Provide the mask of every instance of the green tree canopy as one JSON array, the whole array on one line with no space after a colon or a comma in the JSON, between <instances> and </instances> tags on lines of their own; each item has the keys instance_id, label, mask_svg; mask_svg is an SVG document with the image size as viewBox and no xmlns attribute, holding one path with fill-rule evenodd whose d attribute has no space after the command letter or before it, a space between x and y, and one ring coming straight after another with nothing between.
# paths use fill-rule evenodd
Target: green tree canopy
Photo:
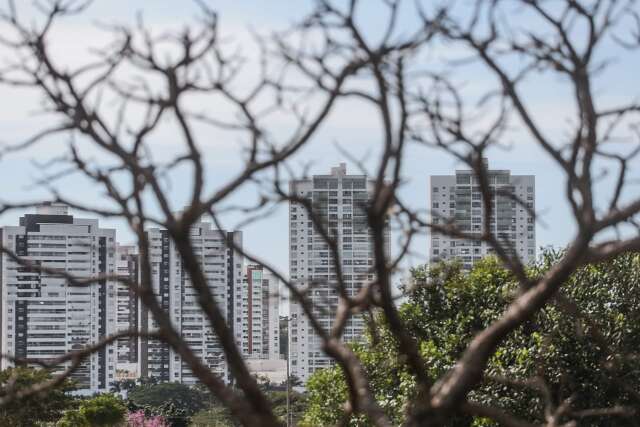
<instances>
[{"instance_id":1,"label":"green tree canopy","mask_svg":"<svg viewBox=\"0 0 640 427\"><path fill-rule=\"evenodd\" d=\"M640 409L640 371L632 357L640 346L640 254L627 254L607 263L582 268L564 284L562 298L548 306L504 341L491 360L482 385L470 394L470 400L496 406L532 422L541 422L546 406L568 405L565 420L580 419L580 426L632 426L636 421L630 418L589 416L581 410L622 405ZM401 315L409 332L418 340L420 351L433 378L439 377L447 372L463 352L473 336L499 317L518 290L516 282L494 259L489 258L479 263L467 274L456 264L447 263L413 271L412 281L404 287L409 300L401 306ZM395 423L402 423L416 394L414 378L398 353L395 340L381 319L377 319L367 343L354 346L363 361L378 401ZM303 419L303 425L334 425L343 419L347 390L341 370L335 367L316 372L307 383L309 404ZM451 416L449 426L494 426L487 419ZM539 274L551 266L557 255L548 254L542 263L531 269L531 274ZM369 425L365 418L350 416L350 426Z\"/></svg>"},{"instance_id":2,"label":"green tree canopy","mask_svg":"<svg viewBox=\"0 0 640 427\"><path fill-rule=\"evenodd\" d=\"M95 397L82 403L79 410L82 415L89 421L91 426L110 426L115 425L123 420L126 412L126 407L123 401L118 397L112 394L103 394Z\"/></svg>"},{"instance_id":3,"label":"green tree canopy","mask_svg":"<svg viewBox=\"0 0 640 427\"><path fill-rule=\"evenodd\" d=\"M0 425L7 426L25 427L58 420L62 412L72 404L74 399L67 393L75 388L71 381L64 381L62 385L46 392L22 399L19 404L6 405L0 409ZM0 372L0 397L10 392L9 388L14 386L14 391L25 389L52 379L51 374L46 370L23 367L8 368Z\"/></svg>"},{"instance_id":4,"label":"green tree canopy","mask_svg":"<svg viewBox=\"0 0 640 427\"><path fill-rule=\"evenodd\" d=\"M77 410L70 410L63 414L65 415L56 423L56 427L91 427L88 421L84 415Z\"/></svg>"},{"instance_id":5,"label":"green tree canopy","mask_svg":"<svg viewBox=\"0 0 640 427\"><path fill-rule=\"evenodd\" d=\"M141 408L154 415L161 415L173 426L180 426L187 425L190 417L209 406L211 401L211 395L200 388L177 383L161 383L157 384L143 384L136 387L129 393L128 397L134 406Z\"/></svg>"},{"instance_id":6,"label":"green tree canopy","mask_svg":"<svg viewBox=\"0 0 640 427\"><path fill-rule=\"evenodd\" d=\"M197 388L178 383L161 383L159 384L146 384L135 387L128 396L134 403L140 406L159 407L168 404L172 404L185 410L189 416L206 407L209 400L209 395L201 390Z\"/></svg>"},{"instance_id":7,"label":"green tree canopy","mask_svg":"<svg viewBox=\"0 0 640 427\"><path fill-rule=\"evenodd\" d=\"M190 418L190 427L233 427L240 424L234 421L229 411L218 403L214 402L209 408L200 411ZM286 424L287 407L286 402L286 390L268 389L265 393L271 405L274 414L281 420L283 424ZM301 418L306 406L306 402L305 395L291 390L290 401L291 420L295 426Z\"/></svg>"},{"instance_id":8,"label":"green tree canopy","mask_svg":"<svg viewBox=\"0 0 640 427\"><path fill-rule=\"evenodd\" d=\"M82 401L77 409L67 411L57 424L58 427L94 427L103 426L103 427L119 425L124 419L126 412L126 407L123 401L119 397L112 394L102 394Z\"/></svg>"}]
</instances>

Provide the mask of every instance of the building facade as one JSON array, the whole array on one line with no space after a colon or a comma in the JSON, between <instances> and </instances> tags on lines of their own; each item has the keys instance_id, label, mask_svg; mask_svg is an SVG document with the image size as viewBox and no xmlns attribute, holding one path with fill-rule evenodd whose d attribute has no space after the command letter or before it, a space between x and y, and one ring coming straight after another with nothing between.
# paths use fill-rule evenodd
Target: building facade
<instances>
[{"instance_id":1,"label":"building facade","mask_svg":"<svg viewBox=\"0 0 640 427\"><path fill-rule=\"evenodd\" d=\"M373 246L367 220L366 209L372 194L373 182L364 175L347 175L346 164L341 164L326 175L316 175L311 178L290 182L290 194L306 200L312 204L313 215L317 217L331 236L337 236L345 286L349 295L355 295L365 283L373 281ZM303 204L291 202L289 208L290 279L296 286L309 289L307 295L322 326L327 330L332 327L338 301L337 279L334 259L330 250ZM321 349L321 340L312 328L299 303L290 299L289 352L291 373L305 382L315 370L331 366L332 360ZM361 340L365 332L364 319L356 315L349 320L344 330L343 341L350 342ZM388 253L389 238L387 234L386 244Z\"/></svg>"},{"instance_id":2,"label":"building facade","mask_svg":"<svg viewBox=\"0 0 640 427\"><path fill-rule=\"evenodd\" d=\"M183 265L177 250L167 231L162 229L148 229L147 234L150 245L149 255L152 268L152 284L156 297L165 311L170 314L172 323L194 352L211 371L216 373L226 381L230 380L223 351L197 301L197 294ZM191 242L195 251L200 257L200 264L205 274L210 291L221 310L225 315L239 344L242 336L242 317L234 315L242 308L242 258L232 249L231 240L237 247L242 248L242 233L212 229L210 223L200 222L193 226L191 232ZM150 340L142 338L140 342L140 372L143 377L154 377L163 382L178 382L195 385L198 381L187 364L182 362L181 357L166 344L156 340ZM144 331L157 329L157 325L146 308L141 304L140 328Z\"/></svg>"},{"instance_id":3,"label":"building facade","mask_svg":"<svg viewBox=\"0 0 640 427\"><path fill-rule=\"evenodd\" d=\"M139 312L139 300L134 290L124 282L117 282L116 303L117 312L116 327L117 331L139 330L138 316ZM131 379L139 377L138 366L138 337L124 337L117 340L117 360L116 375L118 379ZM136 246L118 245L116 249L116 274L127 281L136 284L138 283L138 251Z\"/></svg>"},{"instance_id":4,"label":"building facade","mask_svg":"<svg viewBox=\"0 0 640 427\"><path fill-rule=\"evenodd\" d=\"M4 252L0 258L0 283L2 308L1 323L2 334L0 351L21 360L26 364L35 359L52 359L74 350L79 350L116 331L116 281L106 279L115 273L116 230L100 228L97 219L82 219L70 215L67 205L46 204L37 208L36 214L25 214L19 221L19 225L4 227L1 232L2 246L21 258L20 262ZM117 360L116 346L112 344L87 357L71 375L81 392L105 391L114 380ZM105 276L105 278L89 285L74 286L57 271L81 280ZM10 359L3 358L1 364L2 369L15 365ZM58 367L58 372L69 366L70 362ZM35 266L48 270L43 272Z\"/></svg>"},{"instance_id":5,"label":"building facade","mask_svg":"<svg viewBox=\"0 0 640 427\"><path fill-rule=\"evenodd\" d=\"M493 200L491 208L490 231L502 241L512 255L516 255L525 263L532 263L536 258L535 216L535 179L534 175L512 175L509 170L488 170L489 185ZM456 170L455 175L435 175L430 177L430 186L431 202L430 209L432 221L436 224L452 223L461 231L478 235L482 234L485 220L484 202L478 179L471 170ZM469 240L451 237L432 232L431 236L430 258L431 262L452 259L459 259L465 269L470 269L475 262L493 253L493 249L486 243L475 240Z\"/></svg>"},{"instance_id":6,"label":"building facade","mask_svg":"<svg viewBox=\"0 0 640 427\"><path fill-rule=\"evenodd\" d=\"M242 352L244 357L254 359L280 359L279 348L280 344L279 329L279 281L271 272L259 265L248 265L244 276L242 305Z\"/></svg>"}]
</instances>

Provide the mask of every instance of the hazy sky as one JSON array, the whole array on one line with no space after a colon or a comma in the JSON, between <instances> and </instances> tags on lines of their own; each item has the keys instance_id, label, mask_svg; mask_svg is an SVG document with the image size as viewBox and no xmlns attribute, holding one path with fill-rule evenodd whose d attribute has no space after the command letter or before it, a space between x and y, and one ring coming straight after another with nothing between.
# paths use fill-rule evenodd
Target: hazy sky
<instances>
[{"instance_id":1,"label":"hazy sky","mask_svg":"<svg viewBox=\"0 0 640 427\"><path fill-rule=\"evenodd\" d=\"M96 0L84 16L62 21L54 32L53 45L59 60L70 64L83 63L88 46L101 46L109 37L94 26L95 22L133 22L138 11L143 10L145 21L154 28L168 28L179 29L192 22L197 10L190 1L182 0ZM504 140L512 145L510 150L493 150L489 157L491 168L511 169L514 174L536 174L536 199L541 221L537 227L537 245L564 245L571 237L574 229L564 197L563 176L553 164L532 141L514 122L514 131ZM370 153L365 165L372 166L381 140L373 110L354 103L345 103L338 107L311 143L296 155L293 163L302 164L312 162L311 173L322 174L345 159L334 144L338 143L358 158ZM284 29L310 7L311 2L284 0L222 0L206 2L219 11L223 33L242 43L249 43L248 29L265 35L273 30ZM526 88L529 92L528 99L540 125L553 137L563 138L571 108L571 95L565 83L556 77L544 76L530 82ZM31 184L40 176L40 169L32 160L42 161L59 154L59 146L53 143L42 146L35 152L10 156L0 159L0 200L32 199L41 195ZM450 157L438 151L412 148L405 164L404 175L406 182L400 193L413 207L426 208L428 201L428 175L450 174L460 165ZM30 115L39 105L40 97L34 92L0 87L0 143L15 143L24 138L46 119ZM245 246L273 263L283 271L287 271L288 225L286 208L282 207L270 217L243 229ZM621 50L612 49L601 53L602 57L613 61L611 73L595 82L596 93L607 103L622 99L634 100L638 93L637 75L639 60ZM214 189L235 173L239 165L241 148L235 140L222 140L218 134L209 136L202 131L199 136L207 142L203 146L209 188ZM460 77L460 83L468 86L470 93L478 93L494 84L495 80L481 66L470 66ZM65 180L63 185L66 192L80 200L100 206L102 195L95 189L78 180ZM185 192L179 190L189 181L178 173L174 177L170 197L177 211L185 201ZM172 151L173 135L169 132L157 136L157 157ZM378 10L369 7L362 13L362 24L369 29L377 28ZM427 250L427 238L417 239L413 249L423 256L413 259L413 263L425 262ZM120 241L127 243L131 241L131 235L121 223L105 220L103 225L117 227ZM239 202L256 199L256 186L246 186L233 201ZM0 225L14 224L21 212L12 212L0 217ZM597 197L604 197L610 193L605 180L598 190ZM207 106L206 101L198 107L216 109L215 105ZM407 26L411 25L413 16L406 15ZM246 47L246 53L251 56L252 48ZM228 223L231 228L234 218L229 218ZM347 161L349 170L356 171Z\"/></svg>"}]
</instances>

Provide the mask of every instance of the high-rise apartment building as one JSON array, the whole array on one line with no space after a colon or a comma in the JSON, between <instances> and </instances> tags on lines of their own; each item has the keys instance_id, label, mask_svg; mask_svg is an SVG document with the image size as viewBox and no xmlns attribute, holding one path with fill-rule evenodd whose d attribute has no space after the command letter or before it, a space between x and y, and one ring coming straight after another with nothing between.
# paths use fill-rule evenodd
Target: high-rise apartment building
<instances>
[{"instance_id":1,"label":"high-rise apartment building","mask_svg":"<svg viewBox=\"0 0 640 427\"><path fill-rule=\"evenodd\" d=\"M97 342L116 330L116 281L104 279L90 285L73 286L70 281L56 273L64 273L79 279L113 275L115 271L116 230L99 228L98 219L82 219L70 215L67 206L59 204L45 204L37 208L36 214L25 214L19 221L19 225L4 227L0 233L3 247L11 251L25 262L18 262L7 253L0 256L0 281L2 313L1 320L1 352L25 361L36 359L50 359ZM84 360L71 376L81 391L89 392L107 389L114 379L117 359L115 345L108 345ZM3 369L14 365L10 359L3 358L1 364ZM69 366L69 362L59 367L60 371ZM42 271L34 266L40 267L49 271Z\"/></svg>"},{"instance_id":2,"label":"high-rise apartment building","mask_svg":"<svg viewBox=\"0 0 640 427\"><path fill-rule=\"evenodd\" d=\"M184 267L178 252L166 229L148 229L147 234L150 245L149 255L152 266L152 284L156 297L165 311L170 314L172 323L194 352L210 370L228 381L229 377L223 350L198 303L197 294ZM200 257L200 264L206 277L209 288L219 308L225 315L238 343L242 341L242 318L238 313L242 306L242 259L228 242L233 241L238 248L242 248L242 233L212 229L210 223L200 221L191 228L191 240L194 250ZM198 381L187 364L182 362L181 357L166 344L157 340L140 339L140 372L143 377L154 377L161 381L181 382L187 384L194 384ZM141 305L140 329L154 331L157 327L152 316L145 307Z\"/></svg>"},{"instance_id":3,"label":"high-rise apartment building","mask_svg":"<svg viewBox=\"0 0 640 427\"><path fill-rule=\"evenodd\" d=\"M535 219L532 214L535 210L535 175L512 175L509 170L488 170L489 185L493 200L490 219L491 232L503 242L511 254L515 254L525 263L534 262L536 256ZM436 224L444 224L450 221L458 229L467 233L480 235L483 231L485 217L483 197L478 179L472 170L456 170L455 175L431 175L430 184L431 204L430 208L432 221ZM465 269L470 269L475 262L492 253L492 248L485 242L450 237L433 232L431 236L430 261L452 259L460 259Z\"/></svg>"},{"instance_id":4,"label":"high-rise apartment building","mask_svg":"<svg viewBox=\"0 0 640 427\"><path fill-rule=\"evenodd\" d=\"M279 279L261 265L248 265L244 277L242 307L242 353L246 358L259 359L279 359Z\"/></svg>"},{"instance_id":5,"label":"high-rise apartment building","mask_svg":"<svg viewBox=\"0 0 640 427\"><path fill-rule=\"evenodd\" d=\"M117 282L116 303L117 314L116 327L117 331L134 330L138 331L139 300L134 289L122 282ZM117 361L116 374L119 379L130 379L138 377L138 338L133 336L131 337L125 337L117 339ZM118 244L116 250L116 274L131 283L138 284L138 253L137 246L127 246Z\"/></svg>"},{"instance_id":6,"label":"high-rise apartment building","mask_svg":"<svg viewBox=\"0 0 640 427\"><path fill-rule=\"evenodd\" d=\"M330 175L316 175L309 179L298 180L290 183L290 193L311 203L314 215L320 220L330 236L337 236L345 286L349 295L355 295L364 284L373 280L373 247L367 219L366 210L373 188L373 182L364 175L348 175L345 163L331 169ZM338 301L337 278L332 253L304 206L299 203L291 202L289 207L290 247L290 279L298 286L309 289L307 295L322 326L329 330L333 323ZM290 338L289 354L292 374L304 381L316 370L330 366L333 361L322 351L320 339L311 326L300 305L292 299L290 305ZM360 340L365 332L364 320L357 316L348 321L342 339L347 342ZM387 235L386 243L388 252L389 239Z\"/></svg>"}]
</instances>

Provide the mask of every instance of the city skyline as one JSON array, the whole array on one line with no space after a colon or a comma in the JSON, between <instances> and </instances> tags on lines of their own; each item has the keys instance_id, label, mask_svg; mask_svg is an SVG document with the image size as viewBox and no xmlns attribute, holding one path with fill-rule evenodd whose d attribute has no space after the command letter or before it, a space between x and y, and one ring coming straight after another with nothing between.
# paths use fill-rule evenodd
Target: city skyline
<instances>
[{"instance_id":1,"label":"city skyline","mask_svg":"<svg viewBox=\"0 0 640 427\"><path fill-rule=\"evenodd\" d=\"M245 233L244 244L258 256L263 254L252 249L257 247L255 242L265 240L265 236L278 243L268 247L275 248L275 252L269 250L270 258L262 259L277 269L279 273L287 276L289 272L288 246L287 237L278 232L272 237L272 228L269 224L275 224L280 228L288 222L288 215L283 206L275 212L270 214L271 223L252 224L242 229ZM423 200L413 199L419 209L425 210L430 209L432 199L430 181L433 176L447 176L457 168L454 166L447 170L440 168L438 174L427 172L423 179L424 183L423 188L418 193L423 196ZM431 233L416 237L417 243L413 243L414 251L421 255L411 260L416 262L411 266L416 266L427 263L430 257L431 241ZM103 223L116 230L119 236L119 244L126 246L135 245L134 237L124 224L115 223L108 218L97 216ZM308 171L309 176L320 174L324 170L328 170L338 164L344 163L349 170L354 170L355 166L347 160L342 159L329 164L327 168L322 169L317 166ZM541 208L541 222L535 222L536 233L546 235L549 227L544 218L544 208ZM537 239L536 249L543 247L562 247L563 243ZM0 227L10 224L11 218L22 215L20 210L0 216L6 218L3 222L0 218ZM522 168L516 169L509 167L498 167L494 169L508 169L516 175L532 175L531 171ZM508 164L509 159L495 163L493 157L489 159L493 164ZM391 243L392 249L397 249L398 242L392 238ZM185 206L178 206L175 212L179 212ZM35 212L36 205L28 209ZM517 167L518 161L512 162ZM246 243L253 242L254 246Z\"/></svg>"},{"instance_id":2,"label":"city skyline","mask_svg":"<svg viewBox=\"0 0 640 427\"><path fill-rule=\"evenodd\" d=\"M334 265L336 258L317 227L321 224L329 235L337 237L335 249L340 257L340 274L350 295L356 295L363 284L373 280L370 234L364 209L368 205L374 183L367 175L350 174L347 165L343 161L327 173L289 182L289 279L299 290L308 289L315 307L328 315L317 319L323 327L331 328L337 301L337 291L332 289L337 271ZM192 245L202 257L201 264L213 297L220 306L244 358L279 360L279 321L281 314L289 317L289 351L292 374L304 381L316 370L334 364L316 344L318 340L301 307L295 300L280 304L283 288L276 276L262 266L256 265L241 255L246 234L242 230L226 231L212 228L212 223L203 218L191 228ZM146 231L151 267L151 280L160 305L203 363L227 381L232 381L220 348L196 302L197 293L192 289L177 249L167 230L150 227ZM531 213L535 211L535 176L511 175L509 170L489 169L489 160L484 159L495 200L495 234L510 239L514 255L519 256L525 264L535 262L535 234ZM97 388L92 382L90 389L104 388L105 381L125 378L154 377L163 380L194 384L198 381L171 348L152 339L120 339L104 351L110 353L110 370ZM463 230L475 233L484 222L480 210L482 200L473 170L455 170L455 175L430 176L430 196L425 204L435 225L455 217L455 224ZM131 290L114 282L101 293L110 298L113 319L108 322L111 332L130 329L153 332L157 326L151 315ZM98 219L74 220L73 211L66 205L50 203L35 207L36 214L25 213L19 223L29 232L39 232L43 223L49 233L72 233L65 224L98 224ZM122 245L115 230L106 228L111 249L104 250L112 262L100 264L116 275L137 283L140 273L137 261L140 251L136 245ZM440 260L458 258L466 268L491 252L488 248L460 241L455 245L431 232L430 255L423 260L423 264L431 264ZM354 317L345 327L343 339L350 342L361 339L365 331L364 319ZM10 295L14 280L9 274L12 263L4 255L3 288ZM0 234L10 243L22 228L0 226ZM16 246L22 255L31 257L40 253ZM391 252L390 243L393 236L387 229L386 251ZM13 347L13 335L9 334L5 346ZM311 203L313 218L302 201ZM32 327L29 320L25 320L25 331ZM6 296L2 299L11 305L13 300ZM66 260L67 251L58 252ZM54 238L48 234L41 239Z\"/></svg>"}]
</instances>

